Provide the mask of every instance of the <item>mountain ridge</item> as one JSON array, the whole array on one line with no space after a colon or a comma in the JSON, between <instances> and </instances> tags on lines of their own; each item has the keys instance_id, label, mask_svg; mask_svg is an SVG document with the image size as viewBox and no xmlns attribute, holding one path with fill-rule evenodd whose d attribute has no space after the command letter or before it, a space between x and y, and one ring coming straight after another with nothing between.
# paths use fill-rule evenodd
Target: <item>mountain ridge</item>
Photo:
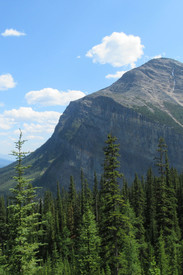
<instances>
[{"instance_id":1,"label":"mountain ridge","mask_svg":"<svg viewBox=\"0 0 183 275\"><path fill-rule=\"evenodd\" d=\"M0 157L0 168L4 167L10 164L11 162L12 164L12 161L7 159L3 158Z\"/></svg>"},{"instance_id":2,"label":"mountain ridge","mask_svg":"<svg viewBox=\"0 0 183 275\"><path fill-rule=\"evenodd\" d=\"M113 98L118 102L127 107L142 106L147 106L152 112L152 110L148 104L153 102L153 105L161 110L166 112L179 126L183 127L183 124L178 121L170 112L164 105L164 101L180 105L183 108L183 98L180 98L179 92L181 92L179 83L181 74L181 81L183 81L183 70L182 63L172 59L164 58L157 59L153 59L141 66L133 69L127 72L118 80L109 87L93 94L104 94L109 96ZM159 77L160 77L160 81L157 81L158 74L157 71L158 66L159 68L158 72L162 72ZM161 90L165 91L160 96L157 92ZM134 96L134 94L134 87L136 92ZM166 73L163 72L168 72L168 76ZM140 83L138 82L140 77ZM119 85L119 91L117 90ZM163 84L160 83L163 82Z\"/></svg>"},{"instance_id":3,"label":"mountain ridge","mask_svg":"<svg viewBox=\"0 0 183 275\"><path fill-rule=\"evenodd\" d=\"M118 80L110 86L76 101L70 103L60 118L58 123L52 136L48 141L25 159L25 164L31 164L32 168L27 172L27 176L35 178L34 184L55 190L57 180L64 186L67 187L69 183L70 175L74 176L78 189L80 185L80 172L82 168L86 177L91 185L95 171L99 178L102 172L103 154L104 143L109 132L116 136L120 145L120 152L121 172L131 181L136 171L139 175L144 175L147 170L150 166L154 166L153 162L159 138L164 137L169 149L170 164L173 165L180 171L182 170L183 154L183 64L177 61L165 58L152 60L139 67L127 72ZM13 184L12 180L7 180L9 176L13 174L12 169L13 165L0 169L0 192L4 191Z\"/></svg>"}]
</instances>

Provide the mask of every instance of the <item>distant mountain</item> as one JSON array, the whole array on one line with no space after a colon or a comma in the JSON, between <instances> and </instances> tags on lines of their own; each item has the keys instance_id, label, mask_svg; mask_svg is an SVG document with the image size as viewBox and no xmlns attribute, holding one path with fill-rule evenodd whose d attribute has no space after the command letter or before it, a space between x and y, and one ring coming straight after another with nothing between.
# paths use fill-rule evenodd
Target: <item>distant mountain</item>
<instances>
[{"instance_id":1,"label":"distant mountain","mask_svg":"<svg viewBox=\"0 0 183 275\"><path fill-rule=\"evenodd\" d=\"M175 60L164 58L150 60L145 64L126 73L117 81L110 86L76 101L71 102L61 117L52 136L46 143L25 159L25 164L31 164L33 168L29 169L28 176L35 179L33 183L55 190L56 182L59 181L63 186L68 187L70 175L74 176L78 189L80 185L80 170L82 169L90 184L92 184L94 171L100 176L102 172L104 142L109 132L116 136L120 145L120 154L121 170L129 181L133 179L135 172L140 175L144 175L149 167L154 167L154 159L159 138L164 137L168 147L170 164L177 168L179 171L183 171L183 64ZM11 164L10 166L0 169L0 192L6 191L13 183L9 178L14 174Z\"/></svg>"},{"instance_id":2,"label":"distant mountain","mask_svg":"<svg viewBox=\"0 0 183 275\"><path fill-rule=\"evenodd\" d=\"M6 159L0 158L0 168L1 168L10 164L11 163L13 162L11 161Z\"/></svg>"}]
</instances>

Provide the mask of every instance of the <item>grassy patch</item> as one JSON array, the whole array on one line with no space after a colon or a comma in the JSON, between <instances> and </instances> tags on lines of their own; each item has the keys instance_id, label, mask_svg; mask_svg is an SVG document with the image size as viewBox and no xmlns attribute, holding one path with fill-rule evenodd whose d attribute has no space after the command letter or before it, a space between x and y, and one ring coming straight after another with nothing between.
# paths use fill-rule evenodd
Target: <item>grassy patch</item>
<instances>
[{"instance_id":1,"label":"grassy patch","mask_svg":"<svg viewBox=\"0 0 183 275\"><path fill-rule=\"evenodd\" d=\"M183 124L183 107L179 105L171 103L165 102L164 104L165 106L174 117L182 124Z\"/></svg>"},{"instance_id":2,"label":"grassy patch","mask_svg":"<svg viewBox=\"0 0 183 275\"><path fill-rule=\"evenodd\" d=\"M157 122L163 125L170 126L168 127L172 127L179 133L183 133L183 128L176 123L167 113L150 104L145 104L148 106L134 106L134 110L141 114L145 117L152 121ZM166 103L165 107L169 110L172 115L180 122L183 123L183 109L181 106L182 112L180 109L176 109L177 105L172 104L170 105L174 105L172 109L172 106L168 106L168 109L166 105L170 103ZM179 119L182 118L182 120ZM154 111L151 111L152 110Z\"/></svg>"}]
</instances>

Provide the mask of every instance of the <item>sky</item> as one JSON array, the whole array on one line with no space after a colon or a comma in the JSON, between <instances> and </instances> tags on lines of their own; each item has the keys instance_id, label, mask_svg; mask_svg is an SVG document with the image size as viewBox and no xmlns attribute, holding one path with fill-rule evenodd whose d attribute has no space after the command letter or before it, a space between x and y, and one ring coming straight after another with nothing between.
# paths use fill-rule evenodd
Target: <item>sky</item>
<instances>
[{"instance_id":1,"label":"sky","mask_svg":"<svg viewBox=\"0 0 183 275\"><path fill-rule=\"evenodd\" d=\"M172 58L183 63L183 0L177 0L137 0L49 0L0 0L0 145L0 157L9 158L17 140L21 129L23 137L26 141L24 149L31 152L46 142L53 133L55 127L60 117L70 102L97 91L110 85L122 76L124 72L141 65L153 58L163 57Z\"/></svg>"}]
</instances>

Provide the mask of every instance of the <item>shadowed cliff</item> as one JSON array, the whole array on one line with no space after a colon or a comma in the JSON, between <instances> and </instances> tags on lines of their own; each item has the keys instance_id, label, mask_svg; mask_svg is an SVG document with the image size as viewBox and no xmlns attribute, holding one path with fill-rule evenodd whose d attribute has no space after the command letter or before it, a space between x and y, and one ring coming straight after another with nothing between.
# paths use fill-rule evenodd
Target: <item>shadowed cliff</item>
<instances>
[{"instance_id":1,"label":"shadowed cliff","mask_svg":"<svg viewBox=\"0 0 183 275\"><path fill-rule=\"evenodd\" d=\"M183 160L183 64L175 60L164 58L152 60L141 66L126 73L117 81L109 87L87 96L77 101L71 102L61 117L51 138L42 146L27 157L24 161L26 165L31 164L32 166L27 172L28 177L34 178L34 184L55 190L57 181L66 187L68 187L70 175L74 176L77 187L80 188L80 172L82 167L85 176L88 180L90 185L93 183L93 177L95 170L99 177L102 173L103 155L103 149L105 141L109 132L116 136L120 145L120 153L121 171L130 182L133 178L136 171L140 175L144 175L149 167L154 167L154 159L159 138L163 136L168 146L168 153L170 164L177 168L181 173ZM14 173L13 164L4 168L0 169L0 192L5 192L14 183L10 179Z\"/></svg>"}]
</instances>

